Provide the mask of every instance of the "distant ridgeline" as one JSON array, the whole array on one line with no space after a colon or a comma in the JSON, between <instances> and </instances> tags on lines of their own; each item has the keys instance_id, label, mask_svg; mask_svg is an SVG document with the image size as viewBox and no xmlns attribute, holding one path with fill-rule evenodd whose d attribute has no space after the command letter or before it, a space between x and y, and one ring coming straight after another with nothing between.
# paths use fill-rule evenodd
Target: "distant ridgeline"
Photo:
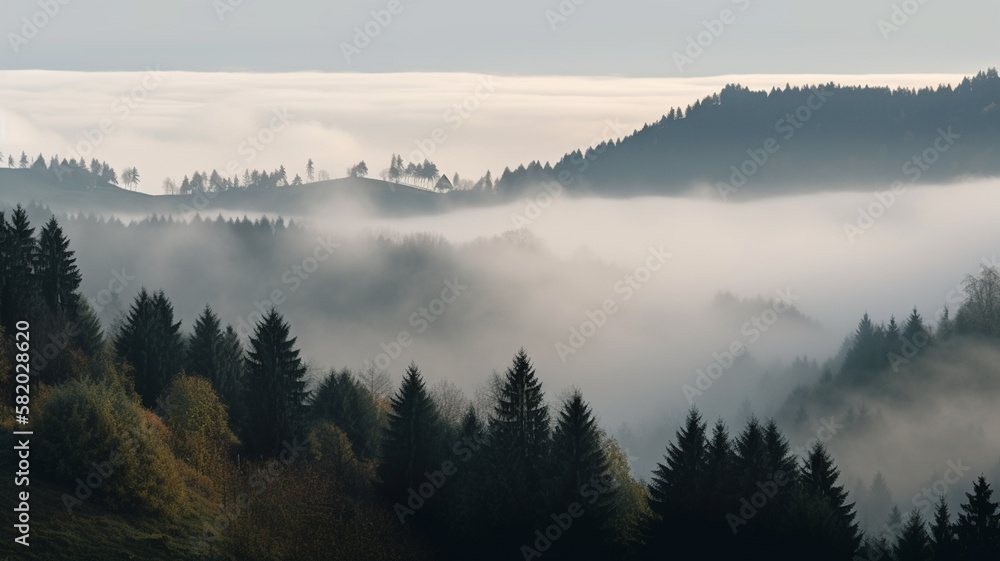
<instances>
[{"instance_id":1,"label":"distant ridgeline","mask_svg":"<svg viewBox=\"0 0 1000 561\"><path fill-rule=\"evenodd\" d=\"M682 109L672 109L663 118L626 137L567 154L554 165L535 163L502 173L496 189L505 195L516 195L538 182L555 180L571 191L617 196L648 194L681 194L698 185L707 186L725 196L749 197L830 188L844 189L863 184L901 182L943 182L965 176L988 176L1000 174L1000 79L994 68L952 86L914 89L825 85L754 91L738 85L728 85L720 92Z\"/></svg>"},{"instance_id":2,"label":"distant ridgeline","mask_svg":"<svg viewBox=\"0 0 1000 561\"><path fill-rule=\"evenodd\" d=\"M105 162L28 155L0 154L0 201L10 205L40 202L60 212L125 212L176 215L198 212L209 216L224 210L291 214L309 212L319 206L360 199L383 212L393 214L434 213L458 207L489 205L515 198L543 184L550 195L565 192L605 196L682 195L704 191L726 200L830 190L887 188L897 181L904 184L946 182L966 177L1000 176L1000 75L992 68L956 85L917 90L825 85L755 91L734 84L685 108L673 108L661 119L628 136L564 155L556 164L532 162L494 177L488 170L479 181L442 175L431 161L405 167L401 157L393 154L391 167L380 174L380 179L368 178L364 161L349 170L349 177L331 180L322 170L315 181L310 159L305 180L297 175L290 179L284 166L271 172L245 169L242 176L227 177L214 170L163 181L163 197L132 190L140 184L139 169L124 167L120 176Z\"/></svg>"}]
</instances>

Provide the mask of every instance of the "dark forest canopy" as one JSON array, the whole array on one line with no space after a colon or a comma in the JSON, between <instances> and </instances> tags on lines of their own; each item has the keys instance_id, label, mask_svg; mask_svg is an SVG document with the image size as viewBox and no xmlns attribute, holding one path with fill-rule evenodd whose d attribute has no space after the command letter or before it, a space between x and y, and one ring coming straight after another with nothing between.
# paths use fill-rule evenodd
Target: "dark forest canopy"
<instances>
[{"instance_id":1,"label":"dark forest canopy","mask_svg":"<svg viewBox=\"0 0 1000 561\"><path fill-rule=\"evenodd\" d=\"M39 448L48 467L34 479L75 515L68 524L98 516L121 526L151 521L164 530L156 543L171 543L177 559L213 555L240 559L338 559L466 559L609 559L802 559L858 560L996 559L1000 545L1000 511L991 481L980 475L951 514L942 500L933 516L887 509L883 523L861 525L858 505L842 479L834 456L821 442L799 451L773 420L750 417L740 426L706 422L694 407L672 439L660 443L662 458L648 483L634 477L622 446L599 426L597 416L579 390L553 400L531 358L522 348L494 379L486 407L446 413L446 401L426 386L420 367L411 363L398 387L391 391L374 373L331 370L311 391L291 322L272 308L243 340L206 305L191 330L180 324L164 291L141 289L117 324L102 326L78 291L81 280L71 243L54 216L37 230L21 207L0 216L0 325L3 330L0 364L11 363L10 336L20 319L30 319L33 341L60 341L33 378L40 405L36 412ZM1000 336L1000 272L987 267L967 279L969 298L932 331L915 309L904 322L875 323L866 313L831 373L820 384L860 387L879 385L902 357L921 362L911 347L945 348L960 337L995 344ZM279 220L214 222L253 243L297 230ZM111 457L121 460L118 475L102 486L72 494L73 480ZM226 510L243 493L256 489L262 470L277 474L248 504L232 513ZM886 482L878 476L864 506L878 501ZM136 224L142 228L170 228L171 222L155 218Z\"/></svg>"},{"instance_id":2,"label":"dark forest canopy","mask_svg":"<svg viewBox=\"0 0 1000 561\"><path fill-rule=\"evenodd\" d=\"M567 154L554 164L533 162L498 175L497 192L513 195L539 182L555 180L572 191L614 196L645 194L683 194L694 185L709 185L717 192L719 183L727 183L745 197L814 191L819 187L843 189L871 182L947 181L963 176L992 176L1000 171L995 155L1000 147L1000 80L994 68L957 84L916 89L823 84L758 91L734 84L685 108L672 108L662 118L629 135ZM914 163L942 134L955 145L933 163Z\"/></svg>"}]
</instances>

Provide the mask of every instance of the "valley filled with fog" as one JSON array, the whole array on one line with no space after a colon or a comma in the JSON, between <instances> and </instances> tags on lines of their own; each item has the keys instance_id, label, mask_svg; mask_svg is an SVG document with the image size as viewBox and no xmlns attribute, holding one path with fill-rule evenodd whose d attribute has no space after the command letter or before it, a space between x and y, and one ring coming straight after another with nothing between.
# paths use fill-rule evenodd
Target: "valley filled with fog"
<instances>
[{"instance_id":1,"label":"valley filled with fog","mask_svg":"<svg viewBox=\"0 0 1000 561\"><path fill-rule=\"evenodd\" d=\"M521 346L535 363L550 405L578 387L592 404L604 429L622 440L636 474L646 477L662 457L664 446L692 403L711 421L719 416L737 428L751 412L762 418L775 416L801 448L831 415L839 424L862 404L885 424L871 435L845 430L828 440L849 483L883 473L901 503L958 457L978 473L993 470L997 461L996 420L988 415L1000 399L995 383L968 383L999 364L996 349L968 342L961 367L928 352L902 372L930 371L927 393L906 387L882 392L836 390L826 403L814 385L865 312L876 322L903 322L914 306L932 328L948 304L952 318L961 303L964 277L996 262L1000 226L993 211L1000 199L995 179L942 186L911 186L888 202L887 185L848 193L822 193L743 203L707 198L643 198L616 200L577 197L541 187L506 205L406 218L384 218L357 206L319 207L312 216L283 216L280 234L242 234L215 219L210 207L180 223L107 224L79 218L64 221L83 274L82 293L91 300L105 326L112 326L141 287L165 290L186 333L206 303L245 337L272 302L289 322L316 379L330 368L362 370L370 363L389 372L396 384L410 360L418 364L433 388L447 381L460 389L469 403L484 403L492 373L503 371ZM788 396L799 385L816 392L802 414L789 409ZM792 368L799 356L818 364L811 368ZM727 356L735 343L747 351L730 362ZM699 370L723 375L699 381ZM120 293L107 303L109 284Z\"/></svg>"}]
</instances>

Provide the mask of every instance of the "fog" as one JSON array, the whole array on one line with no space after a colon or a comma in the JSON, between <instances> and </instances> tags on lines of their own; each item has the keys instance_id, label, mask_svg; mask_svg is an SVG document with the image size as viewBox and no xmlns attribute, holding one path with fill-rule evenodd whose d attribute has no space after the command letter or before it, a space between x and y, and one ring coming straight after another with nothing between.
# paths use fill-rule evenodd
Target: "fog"
<instances>
[{"instance_id":1,"label":"fog","mask_svg":"<svg viewBox=\"0 0 1000 561\"><path fill-rule=\"evenodd\" d=\"M806 356L821 365L838 351L865 311L877 322L903 321L914 305L932 326L946 303L955 312L965 275L997 260L999 181L993 180L908 188L880 213L875 206L877 185L867 192L815 194L742 203L692 198L591 199L538 190L514 204L402 219L359 214L359 208L318 208L314 216L284 217L300 226L274 236L239 235L212 224L113 226L68 219L65 224L84 276L83 294L96 303L105 326L112 324L141 286L165 290L187 332L206 303L247 336L260 312L273 304L288 320L315 377L332 368L362 369L370 360L398 380L409 361L416 361L431 385L449 379L472 401L523 345L532 357L551 407L572 387L581 389L607 431L623 439L635 471L645 476L662 457L664 447L692 402L710 422L722 416L737 433L747 413L776 418L790 431L793 446L803 446L829 415L841 420L863 403L886 423L870 433L840 433L829 442L848 482L884 473L894 491L905 499L956 457L972 463L976 473L993 469L1000 447L989 435L995 434L996 384L977 378L1000 364L995 346L970 347L961 367L939 357L914 367L929 373L923 385L873 394L823 396L822 387L807 401L787 401L795 386L812 387L820 377L818 367L806 373L787 369L796 357ZM857 224L860 206L880 215L851 242L843 224ZM797 403L806 403L807 419L795 418ZM106 297L124 285L112 303Z\"/></svg>"},{"instance_id":2,"label":"fog","mask_svg":"<svg viewBox=\"0 0 1000 561\"><path fill-rule=\"evenodd\" d=\"M117 169L135 165L140 173L142 192L160 193L163 180L169 176L179 185L184 174L216 169L228 177L227 166L234 161L239 170L288 168L289 179L304 172L308 158L332 177L341 177L345 169L364 159L376 178L395 152L416 164L429 157L449 178L455 171L468 180L533 161L555 161L570 151L628 135L648 122L655 122L672 107L684 107L735 82L758 90L794 84L840 83L913 88L961 82L963 74L834 75L830 74L765 75L730 75L682 78L644 78L549 76L510 76L463 73L412 73L378 74L300 72L275 74L177 71L152 59L139 72L0 71L0 153L53 156L104 160ZM444 134L443 141L431 141L438 128ZM276 111L288 119L271 124ZM250 136L262 139L256 146L247 143Z\"/></svg>"}]
</instances>

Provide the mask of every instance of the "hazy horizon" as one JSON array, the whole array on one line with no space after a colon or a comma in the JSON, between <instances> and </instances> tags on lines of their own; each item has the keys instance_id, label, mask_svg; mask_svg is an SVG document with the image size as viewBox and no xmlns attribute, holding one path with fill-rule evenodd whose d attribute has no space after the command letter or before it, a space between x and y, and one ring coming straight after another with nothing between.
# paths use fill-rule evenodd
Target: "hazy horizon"
<instances>
[{"instance_id":1,"label":"hazy horizon","mask_svg":"<svg viewBox=\"0 0 1000 561\"><path fill-rule=\"evenodd\" d=\"M376 74L295 72L266 74L157 71L151 66L149 71L104 73L49 71L0 71L0 153L70 157L74 154L107 161L115 168L134 166L140 171L140 191L160 195L163 179L170 177L179 185L183 176L217 169L223 174L232 161L239 170L288 168L289 180L297 173L304 178L308 158L333 178L343 177L347 168L364 159L375 178L388 165L391 154L399 153L408 161L423 157L435 162L443 174L476 180L490 170L494 176L534 160L554 162L569 152L628 135L645 124L657 121L673 107L685 107L733 82L756 90L831 83L916 88L960 83L963 74L842 75L826 74L776 75L727 75L705 78L636 78L557 76L538 77L427 73ZM247 141L254 136L270 142ZM100 132L102 122L111 133Z\"/></svg>"}]
</instances>

